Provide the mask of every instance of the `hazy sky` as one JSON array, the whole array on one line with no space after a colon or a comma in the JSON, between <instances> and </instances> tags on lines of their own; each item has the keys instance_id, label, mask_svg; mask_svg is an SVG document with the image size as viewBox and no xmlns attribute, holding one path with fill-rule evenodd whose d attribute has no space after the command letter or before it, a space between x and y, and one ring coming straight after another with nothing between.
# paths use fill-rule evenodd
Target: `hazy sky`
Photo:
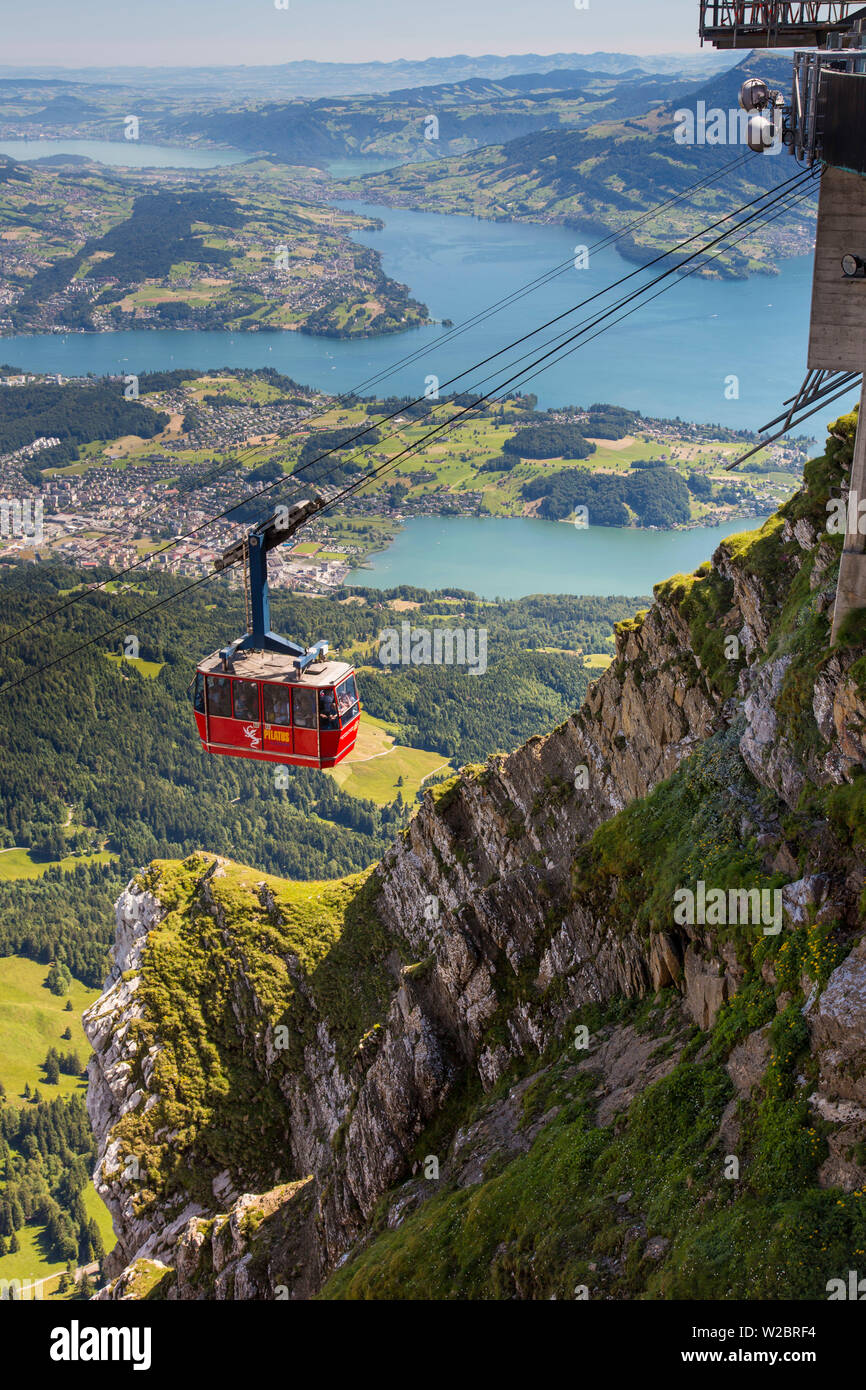
<instances>
[{"instance_id":1,"label":"hazy sky","mask_svg":"<svg viewBox=\"0 0 866 1390\"><path fill-rule=\"evenodd\" d=\"M588 9L575 9L575 0L288 0L289 9L277 9L275 0L71 0L40 0L29 6L3 0L0 65L105 66L270 64L302 59L346 62L468 54L587 52L599 49L638 53L695 50L698 19L698 0L588 0Z\"/></svg>"}]
</instances>

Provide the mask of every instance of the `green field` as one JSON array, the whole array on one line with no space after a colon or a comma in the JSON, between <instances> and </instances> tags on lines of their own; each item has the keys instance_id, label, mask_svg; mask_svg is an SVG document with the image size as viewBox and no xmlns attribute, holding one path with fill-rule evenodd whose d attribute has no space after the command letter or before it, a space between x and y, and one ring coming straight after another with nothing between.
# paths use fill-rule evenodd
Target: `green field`
<instances>
[{"instance_id":1,"label":"green field","mask_svg":"<svg viewBox=\"0 0 866 1390\"><path fill-rule=\"evenodd\" d=\"M363 712L357 741L353 754L330 773L344 790L353 795L371 800L380 805L390 804L401 792L405 801L411 803L424 780L434 772L450 766L441 754L396 744L394 727ZM402 785L397 784L402 776Z\"/></svg>"},{"instance_id":2,"label":"green field","mask_svg":"<svg viewBox=\"0 0 866 1390\"><path fill-rule=\"evenodd\" d=\"M188 383L189 389L196 400L201 401L205 395L227 396L244 401L252 405L263 405L282 399L285 392L260 378L242 378L229 374L224 375L198 378Z\"/></svg>"},{"instance_id":3,"label":"green field","mask_svg":"<svg viewBox=\"0 0 866 1390\"><path fill-rule=\"evenodd\" d=\"M419 452L399 457L406 449L420 444L433 428L457 414L457 407L444 400L429 420L400 416L383 424L380 442L357 448L356 458L378 466L397 460L387 482L401 484L406 490L407 502L417 502L435 492L445 504L467 491L480 493L482 511L494 516L519 516L532 513L522 493L526 483L573 466L595 472L626 474L638 460L659 460L685 477L693 471L707 474L719 482L731 482L725 468L743 447L742 442L670 437L658 438L645 429L615 440L593 439L589 427L586 434L596 449L587 459L556 457L541 459L509 458L510 467L488 471L484 465L503 456L504 446L515 431L514 401L495 407L479 418L471 414L462 417L449 431L420 446ZM372 422L363 407L335 408L317 419L318 427L362 429ZM775 506L794 487L794 475L768 472L766 476L749 475L748 485L772 490L770 501ZM709 509L701 500L691 498L692 520L699 520ZM313 545L295 546L295 554L313 553ZM329 524L330 540L337 539Z\"/></svg>"},{"instance_id":4,"label":"green field","mask_svg":"<svg viewBox=\"0 0 866 1390\"><path fill-rule=\"evenodd\" d=\"M126 657L118 653L104 653L109 660L119 665L123 662L127 662L138 670L145 678L152 679L158 676L163 667L164 663L150 661L137 657Z\"/></svg>"},{"instance_id":5,"label":"green field","mask_svg":"<svg viewBox=\"0 0 866 1390\"><path fill-rule=\"evenodd\" d=\"M344 553L321 548L319 542L305 542L295 545L292 549L292 555L300 557L315 557L318 561L337 560L346 560Z\"/></svg>"},{"instance_id":6,"label":"green field","mask_svg":"<svg viewBox=\"0 0 866 1390\"><path fill-rule=\"evenodd\" d=\"M86 1090L86 1079L61 1074L58 1086L46 1084L41 1064L52 1045L61 1053L75 1049L85 1064L90 1050L81 1022L82 1011L93 1002L97 993L74 979L67 995L57 996L46 987L47 965L16 956L0 957L0 1078L6 1090L5 1102L14 1105L27 1105L23 1092L26 1083L32 1091L38 1088L44 1100ZM0 1279L36 1280L64 1269L63 1261L47 1260L39 1226L25 1225L18 1233L20 1250L0 1256ZM83 1192L86 1211L97 1222L107 1251L115 1242L110 1214L91 1183ZM65 1040L62 1035L68 1027L72 1036ZM72 1009L67 1012L66 1001L72 1002Z\"/></svg>"},{"instance_id":7,"label":"green field","mask_svg":"<svg viewBox=\"0 0 866 1390\"><path fill-rule=\"evenodd\" d=\"M29 849L18 847L10 849L0 850L0 880L38 877L50 868L60 867L66 870L73 870L78 864L93 863L108 863L117 857L110 852L102 850L91 854L81 854L69 855L58 861L34 860Z\"/></svg>"},{"instance_id":8,"label":"green field","mask_svg":"<svg viewBox=\"0 0 866 1390\"><path fill-rule=\"evenodd\" d=\"M41 1227L27 1224L18 1231L20 1250L0 1257L0 1279L11 1280L16 1279L30 1283L43 1280L48 1276L55 1276L41 1287L41 1298L58 1297L57 1287L60 1275L65 1267L63 1261L51 1260L45 1256ZM83 1200L88 1216L93 1218L98 1225L106 1253L110 1251L116 1242L111 1215L91 1183L84 1189Z\"/></svg>"},{"instance_id":9,"label":"green field","mask_svg":"<svg viewBox=\"0 0 866 1390\"><path fill-rule=\"evenodd\" d=\"M62 1261L50 1260L45 1256L40 1227L29 1225L22 1226L18 1233L20 1248L18 1252L0 1256L0 1279L18 1279L29 1283L43 1278L47 1275L60 1272L66 1267ZM107 1211L99 1200L93 1188L88 1187L88 1194L92 1191L93 1196L108 1217ZM51 1286L43 1291L50 1294Z\"/></svg>"},{"instance_id":10,"label":"green field","mask_svg":"<svg viewBox=\"0 0 866 1390\"><path fill-rule=\"evenodd\" d=\"M57 996L46 987L47 965L16 956L0 957L0 1078L5 1088L7 1101L13 1104L24 1104L23 1090L26 1083L32 1090L39 1087L44 1099L85 1089L85 1080L61 1074L58 1086L46 1086L41 1068L48 1049L53 1046L60 1052L76 1050L84 1063L90 1051L81 1022L81 1013L96 998L94 991L74 980L67 995ZM62 1034L69 1027L72 1040L63 1039ZM66 1001L71 1000L72 1010L66 1011Z\"/></svg>"}]
</instances>

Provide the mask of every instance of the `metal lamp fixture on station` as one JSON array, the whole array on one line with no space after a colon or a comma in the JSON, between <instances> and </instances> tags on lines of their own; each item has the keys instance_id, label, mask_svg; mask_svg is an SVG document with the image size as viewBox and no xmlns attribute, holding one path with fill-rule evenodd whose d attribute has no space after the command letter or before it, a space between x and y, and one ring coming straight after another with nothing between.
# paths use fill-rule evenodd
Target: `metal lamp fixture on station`
<instances>
[{"instance_id":1,"label":"metal lamp fixture on station","mask_svg":"<svg viewBox=\"0 0 866 1390\"><path fill-rule=\"evenodd\" d=\"M863 258L853 253L847 253L842 257L841 266L844 277L849 279L866 277L866 260Z\"/></svg>"}]
</instances>

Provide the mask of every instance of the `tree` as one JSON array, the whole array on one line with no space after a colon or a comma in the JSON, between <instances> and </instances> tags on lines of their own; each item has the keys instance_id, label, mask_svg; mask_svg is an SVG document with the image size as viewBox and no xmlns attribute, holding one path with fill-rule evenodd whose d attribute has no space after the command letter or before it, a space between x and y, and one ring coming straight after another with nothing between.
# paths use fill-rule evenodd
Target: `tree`
<instances>
[{"instance_id":1,"label":"tree","mask_svg":"<svg viewBox=\"0 0 866 1390\"><path fill-rule=\"evenodd\" d=\"M51 1049L46 1057L43 1067L47 1084L54 1085L59 1085L60 1071L59 1059L55 1050Z\"/></svg>"},{"instance_id":2,"label":"tree","mask_svg":"<svg viewBox=\"0 0 866 1390\"><path fill-rule=\"evenodd\" d=\"M83 1065L79 1055L74 1049L68 1053L64 1053L57 1058L60 1070L63 1074L75 1076L80 1075L83 1069Z\"/></svg>"},{"instance_id":3,"label":"tree","mask_svg":"<svg viewBox=\"0 0 866 1390\"><path fill-rule=\"evenodd\" d=\"M67 851L67 845L65 837L58 827L43 829L34 839L31 849L32 858L44 861L56 861L62 859Z\"/></svg>"},{"instance_id":4,"label":"tree","mask_svg":"<svg viewBox=\"0 0 866 1390\"><path fill-rule=\"evenodd\" d=\"M89 1262L91 1253L91 1243L88 1224L84 1223L79 1229L78 1238L78 1264L82 1266Z\"/></svg>"},{"instance_id":5,"label":"tree","mask_svg":"<svg viewBox=\"0 0 866 1390\"><path fill-rule=\"evenodd\" d=\"M18 1253L20 1250L20 1242L16 1231L13 1231L9 1241L9 1253Z\"/></svg>"},{"instance_id":6,"label":"tree","mask_svg":"<svg viewBox=\"0 0 866 1390\"><path fill-rule=\"evenodd\" d=\"M248 476L250 482L258 481L267 482L274 481L283 475L284 470L282 464L276 459L269 459L251 471Z\"/></svg>"},{"instance_id":7,"label":"tree","mask_svg":"<svg viewBox=\"0 0 866 1390\"><path fill-rule=\"evenodd\" d=\"M46 979L46 983L50 991L56 995L63 995L68 993L72 983L71 973L65 963L54 961L51 966Z\"/></svg>"},{"instance_id":8,"label":"tree","mask_svg":"<svg viewBox=\"0 0 866 1390\"><path fill-rule=\"evenodd\" d=\"M65 1011L72 1011L73 1007L71 999L67 999L65 1006Z\"/></svg>"},{"instance_id":9,"label":"tree","mask_svg":"<svg viewBox=\"0 0 866 1390\"><path fill-rule=\"evenodd\" d=\"M95 1260L100 1261L103 1259L105 1251L104 1244L98 1225L94 1218L90 1218L87 1228L90 1246Z\"/></svg>"},{"instance_id":10,"label":"tree","mask_svg":"<svg viewBox=\"0 0 866 1390\"><path fill-rule=\"evenodd\" d=\"M63 1040L71 1040L72 1034L71 1027L67 1026L61 1036ZM67 1001L70 1003L72 1001Z\"/></svg>"},{"instance_id":11,"label":"tree","mask_svg":"<svg viewBox=\"0 0 866 1390\"><path fill-rule=\"evenodd\" d=\"M573 424L545 423L520 429L509 439L502 444L503 452L527 458L553 458L557 457L579 459L585 458L595 451L595 445L589 442Z\"/></svg>"}]
</instances>

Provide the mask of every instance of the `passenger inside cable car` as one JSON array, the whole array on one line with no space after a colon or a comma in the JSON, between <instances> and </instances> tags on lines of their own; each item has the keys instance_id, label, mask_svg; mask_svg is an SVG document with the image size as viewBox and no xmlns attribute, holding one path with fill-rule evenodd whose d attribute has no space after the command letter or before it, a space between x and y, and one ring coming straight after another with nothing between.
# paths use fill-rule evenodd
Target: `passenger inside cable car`
<instances>
[{"instance_id":1,"label":"passenger inside cable car","mask_svg":"<svg viewBox=\"0 0 866 1390\"><path fill-rule=\"evenodd\" d=\"M266 684L263 689L264 711L264 720L266 724L281 726L290 726L291 720L289 698L289 691L281 687L270 684Z\"/></svg>"},{"instance_id":2,"label":"passenger inside cable car","mask_svg":"<svg viewBox=\"0 0 866 1390\"><path fill-rule=\"evenodd\" d=\"M319 726L321 730L331 731L339 728L339 715L334 692L331 688L320 691L319 698Z\"/></svg>"}]
</instances>

